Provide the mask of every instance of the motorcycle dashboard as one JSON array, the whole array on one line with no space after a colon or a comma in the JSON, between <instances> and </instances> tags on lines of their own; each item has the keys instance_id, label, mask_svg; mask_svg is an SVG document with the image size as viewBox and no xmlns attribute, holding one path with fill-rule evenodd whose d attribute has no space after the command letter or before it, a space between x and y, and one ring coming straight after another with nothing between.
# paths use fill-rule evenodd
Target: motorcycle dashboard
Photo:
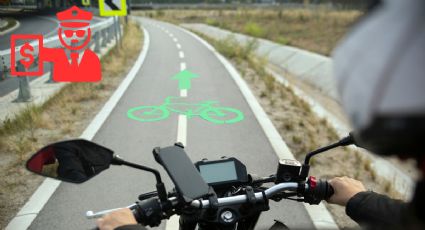
<instances>
[{"instance_id":1,"label":"motorcycle dashboard","mask_svg":"<svg viewBox=\"0 0 425 230\"><path fill-rule=\"evenodd\" d=\"M197 168L205 182L211 186L216 187L224 187L229 185L233 185L233 186L249 182L248 176L245 165L235 158L227 158L223 159L210 161L205 160L194 163Z\"/></svg>"}]
</instances>

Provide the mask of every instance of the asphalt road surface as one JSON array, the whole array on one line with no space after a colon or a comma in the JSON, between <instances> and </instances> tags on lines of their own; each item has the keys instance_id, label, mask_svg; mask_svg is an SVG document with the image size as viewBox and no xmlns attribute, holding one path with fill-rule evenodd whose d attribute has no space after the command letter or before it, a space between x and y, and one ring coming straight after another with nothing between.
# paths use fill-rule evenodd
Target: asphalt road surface
<instances>
[{"instance_id":1,"label":"asphalt road surface","mask_svg":"<svg viewBox=\"0 0 425 230\"><path fill-rule=\"evenodd\" d=\"M202 160L202 158L217 159L223 156L233 156L245 163L249 172L264 176L275 173L278 159L260 126L236 84L216 56L196 39L172 25L144 19L144 26L150 35L150 46L145 61L134 80L95 137L94 141L110 148L127 160L160 169L168 189L171 189L171 182L152 156L152 149L157 146L163 147L172 145L176 142L178 133L178 115L172 112L168 119L155 122L140 122L127 118L126 112L131 108L143 105L161 105L166 97L180 95L177 81L170 78L184 67L201 77L192 80L192 88L188 92L187 98L178 99L182 101L199 102L207 100L217 100L221 106L231 107L244 112L245 119L239 123L222 125L213 124L197 116L187 120L187 151L192 161ZM139 194L155 190L155 179L149 173L124 167L112 166L112 167L86 183L78 185L62 183L33 222L29 229L88 229L94 226L94 221L85 219L85 212L89 210L95 211L126 206L134 202ZM283 201L279 203L271 202L271 210L261 216L257 229L268 229L275 219L281 220L290 227L314 229L313 225L303 205L292 201ZM174 229L165 220L158 229ZM168 35L165 30L174 35Z\"/></svg>"},{"instance_id":2,"label":"asphalt road surface","mask_svg":"<svg viewBox=\"0 0 425 230\"><path fill-rule=\"evenodd\" d=\"M32 13L34 14L21 14L7 15L5 16L13 18L18 21L19 21L20 25L18 28L5 34L0 36L0 50L10 49L10 36L13 34L42 34L45 39L49 37L57 35L57 29L59 25L55 14L48 15L50 14L38 14ZM97 17L94 17L91 23L95 23L101 20ZM16 44L21 45L21 43L19 42Z\"/></svg>"},{"instance_id":3,"label":"asphalt road surface","mask_svg":"<svg viewBox=\"0 0 425 230\"><path fill-rule=\"evenodd\" d=\"M42 15L44 16L39 15L35 16L36 15L31 15L17 14L17 15L10 16L19 21L20 25L17 29L5 34L0 37L0 50L10 49L10 36L13 34L42 34L46 38L52 36L56 34L56 28L58 27L58 23L54 15Z\"/></svg>"}]
</instances>

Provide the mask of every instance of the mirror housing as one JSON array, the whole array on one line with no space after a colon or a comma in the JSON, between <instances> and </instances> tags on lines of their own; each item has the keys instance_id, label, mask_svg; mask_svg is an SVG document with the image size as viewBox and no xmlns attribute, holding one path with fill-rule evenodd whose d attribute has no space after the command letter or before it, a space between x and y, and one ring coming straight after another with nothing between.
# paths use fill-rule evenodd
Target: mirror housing
<instances>
[{"instance_id":1,"label":"mirror housing","mask_svg":"<svg viewBox=\"0 0 425 230\"><path fill-rule=\"evenodd\" d=\"M92 142L82 139L74 139L55 143L45 146L33 155L26 163L26 168L30 171L40 175L72 183L80 183L85 182L109 167L113 161L114 158L112 150Z\"/></svg>"}]
</instances>

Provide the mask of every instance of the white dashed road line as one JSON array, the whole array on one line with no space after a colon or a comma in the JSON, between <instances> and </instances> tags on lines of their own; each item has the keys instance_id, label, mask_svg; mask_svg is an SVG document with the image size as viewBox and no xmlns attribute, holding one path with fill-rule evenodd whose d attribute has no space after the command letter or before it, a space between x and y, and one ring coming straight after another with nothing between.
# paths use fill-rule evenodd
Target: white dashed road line
<instances>
[{"instance_id":1,"label":"white dashed road line","mask_svg":"<svg viewBox=\"0 0 425 230\"><path fill-rule=\"evenodd\" d=\"M186 68L186 64L187 63L184 62L180 63L180 67L181 71L185 70Z\"/></svg>"},{"instance_id":2,"label":"white dashed road line","mask_svg":"<svg viewBox=\"0 0 425 230\"><path fill-rule=\"evenodd\" d=\"M184 58L184 52L183 51L179 51L179 56L180 58Z\"/></svg>"},{"instance_id":3,"label":"white dashed road line","mask_svg":"<svg viewBox=\"0 0 425 230\"><path fill-rule=\"evenodd\" d=\"M181 142L184 146L186 146L187 140L187 116L185 115L179 115L178 120L177 141L177 142ZM179 229L179 216L175 215L174 215L170 217L170 219L166 222L166 226L165 230L175 230ZM181 61L180 66L180 70L182 71L186 69L186 63ZM180 96L183 97L187 97L187 90L180 90ZM184 58L184 53L180 50L179 53L180 58ZM177 38L172 39L176 42ZM177 43L178 47L182 47L178 44Z\"/></svg>"}]
</instances>

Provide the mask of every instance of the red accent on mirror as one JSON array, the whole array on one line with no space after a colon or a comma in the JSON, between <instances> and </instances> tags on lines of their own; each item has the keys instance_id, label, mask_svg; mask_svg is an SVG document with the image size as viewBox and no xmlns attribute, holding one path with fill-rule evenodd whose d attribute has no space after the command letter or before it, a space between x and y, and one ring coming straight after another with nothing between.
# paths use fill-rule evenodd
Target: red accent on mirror
<instances>
[{"instance_id":1,"label":"red accent on mirror","mask_svg":"<svg viewBox=\"0 0 425 230\"><path fill-rule=\"evenodd\" d=\"M41 173L44 165L49 164L53 164L55 161L54 149L51 147L50 147L42 150L35 155L33 157L27 164L28 169L34 172Z\"/></svg>"}]
</instances>

